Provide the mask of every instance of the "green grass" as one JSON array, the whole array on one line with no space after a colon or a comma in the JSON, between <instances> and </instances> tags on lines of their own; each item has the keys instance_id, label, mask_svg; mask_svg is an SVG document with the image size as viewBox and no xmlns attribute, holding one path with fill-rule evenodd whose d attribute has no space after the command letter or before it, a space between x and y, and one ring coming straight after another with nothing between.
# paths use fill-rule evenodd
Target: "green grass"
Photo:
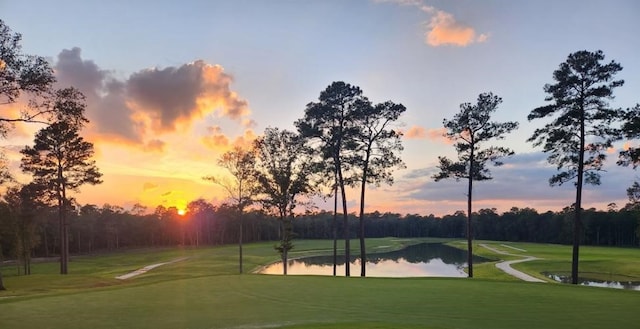
<instances>
[{"instance_id":1,"label":"green grass","mask_svg":"<svg viewBox=\"0 0 640 329\"><path fill-rule=\"evenodd\" d=\"M2 270L7 291L0 291L0 296L28 296L52 293L80 291L91 288L100 288L148 284L166 281L215 275L238 274L238 245L227 245L221 247L193 248L141 249L102 255L72 257L69 267L70 274L65 276L57 275L60 266L56 261L45 263L36 263L32 265L32 276L17 276L16 266L5 266ZM244 245L244 273L250 273L269 263L280 260L274 249L275 242L265 242ZM332 240L303 240L295 242L295 249L289 254L290 258L328 254L332 253ZM405 239L386 238L368 240L368 250L389 251L401 249L408 245L427 241L438 242L444 240L438 239ZM185 257L185 261L164 265L133 279L122 281L114 278L119 275L125 274L148 265L165 262ZM356 247L358 241L352 240L351 245ZM339 248L343 247L344 242L340 241ZM339 249L340 254L344 251Z\"/></svg>"},{"instance_id":2,"label":"green grass","mask_svg":"<svg viewBox=\"0 0 640 329\"><path fill-rule=\"evenodd\" d=\"M490 263L476 265L474 279L432 278L390 279L381 278L292 276L287 277L251 274L237 275L237 246L226 246L217 248L145 250L99 256L74 258L67 276L56 275L57 264L34 264L34 276L9 275L4 282L11 290L0 293L0 328L309 328L475 328L637 328L640 318L637 308L640 303L640 292L555 284L526 283L504 276ZM640 250L615 248L583 248L584 263L595 262L591 267L615 268L616 274L626 268L632 276L639 270L637 262L627 266L625 262L638 259ZM528 251L522 252L501 247L499 242L484 242L509 252L546 258L530 267L535 272L546 263L554 267L555 262L567 262L567 251L565 246L506 243ZM250 271L277 259L270 242L245 245L245 270ZM297 241L297 250L291 257L331 252L331 241ZM112 277L151 264L180 257L190 257L183 261L159 267L134 279L119 281ZM401 240L388 238L367 240L370 250L390 250L425 240ZM476 246L478 253L497 258L494 254Z\"/></svg>"},{"instance_id":3,"label":"green grass","mask_svg":"<svg viewBox=\"0 0 640 329\"><path fill-rule=\"evenodd\" d=\"M474 244L474 253L487 257L504 259L508 260L531 256L541 258L537 260L515 264L511 267L542 279L547 279L542 273L547 272L567 276L571 275L571 268L572 246L545 244L480 241L479 241ZM583 278L610 281L629 281L640 282L640 248L623 248L582 246L580 250L579 265L579 276ZM489 274L485 272L485 263L474 268L474 275L477 271L477 276L482 278L493 277L493 270L489 270ZM478 245L484 243L492 247L521 257L514 256L498 255ZM525 250L524 252L501 246L503 244ZM449 244L460 248L464 248L454 243Z\"/></svg>"}]
</instances>

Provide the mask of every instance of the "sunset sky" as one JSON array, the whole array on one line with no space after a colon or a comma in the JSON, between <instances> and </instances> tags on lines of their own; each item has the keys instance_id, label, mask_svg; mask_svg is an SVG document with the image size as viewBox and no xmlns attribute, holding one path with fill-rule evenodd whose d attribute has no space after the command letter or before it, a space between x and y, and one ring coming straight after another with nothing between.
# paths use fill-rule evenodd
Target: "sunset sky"
<instances>
[{"instance_id":1,"label":"sunset sky","mask_svg":"<svg viewBox=\"0 0 640 329\"><path fill-rule=\"evenodd\" d=\"M462 102L475 102L479 93L491 91L504 99L494 119L498 121L520 121L521 127L500 144L514 148L517 155L504 161L506 166L493 170L494 180L475 185L475 209L490 208L533 207L541 211L560 209L573 203L574 185L549 188L548 179L556 170L545 163L546 155L525 141L546 120L525 121L531 109L545 104L544 83L552 83L552 74L572 51L603 49L607 62L614 59L624 67L619 76L626 84L616 90L613 106L627 108L640 102L640 1L545 0L541 1L420 0L232 1L36 1L0 0L0 16L11 29L23 35L23 52L47 57L56 71L57 87L76 86L87 96L87 115L91 122L82 135L95 144L97 164L104 174L102 186L84 186L76 197L80 203L120 205L128 209L137 202L154 209L158 205L182 207L199 197L216 203L226 198L222 190L201 177L221 173L215 159L234 145L246 145L268 126L294 130L293 122L303 116L305 106L333 81L344 81L361 87L365 95L376 103L391 100L407 106L403 121L406 169L396 172L394 185L370 189L367 210L440 215L464 209L466 182L444 181L435 183L431 178L439 155L455 156L453 147L442 138L442 120L454 116ZM584 206L603 208L612 201L621 206L626 202L625 190L640 174L632 169L615 167L615 152L606 164L601 187L586 187ZM14 168L20 160L17 151L32 143L35 126L18 126L4 143ZM350 211L356 211L358 194L353 191L348 195Z\"/></svg>"}]
</instances>

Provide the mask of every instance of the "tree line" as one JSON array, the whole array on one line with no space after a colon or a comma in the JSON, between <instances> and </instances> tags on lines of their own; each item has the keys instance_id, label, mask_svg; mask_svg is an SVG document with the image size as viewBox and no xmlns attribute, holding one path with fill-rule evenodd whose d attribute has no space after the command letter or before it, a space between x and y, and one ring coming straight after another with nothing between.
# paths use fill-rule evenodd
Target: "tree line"
<instances>
[{"instance_id":1,"label":"tree line","mask_svg":"<svg viewBox=\"0 0 640 329\"><path fill-rule=\"evenodd\" d=\"M214 205L204 200L197 200L189 203L186 215L179 215L176 208L159 206L150 214L144 207L137 207L129 211L117 206L76 205L67 214L69 221L69 251L74 254L93 254L126 249L183 246L198 247L238 243L240 225L233 207ZM494 209L482 209L473 213L474 239L521 242L572 244L573 209L568 207L560 211L539 213L532 208L515 208L500 214ZM4 255L16 260L21 273L29 274L31 258L58 256L60 251L57 208L51 207L39 210L40 216L30 218L9 216L12 206L5 201L0 203L0 247ZM364 223L368 238L387 237L407 238L420 237L465 238L467 217L463 211L443 216L373 212L364 214ZM604 210L586 209L583 215L583 230L579 240L585 245L629 247L640 246L640 224L637 219L640 212L640 207L630 203L625 208ZM277 241L281 238L280 218L255 209L244 213L244 242ZM296 216L291 223L291 229L299 239L331 239L333 235L333 211L319 211ZM352 229L349 238L356 239L359 214L350 213L348 222ZM342 221L337 229L342 231Z\"/></svg>"}]
</instances>

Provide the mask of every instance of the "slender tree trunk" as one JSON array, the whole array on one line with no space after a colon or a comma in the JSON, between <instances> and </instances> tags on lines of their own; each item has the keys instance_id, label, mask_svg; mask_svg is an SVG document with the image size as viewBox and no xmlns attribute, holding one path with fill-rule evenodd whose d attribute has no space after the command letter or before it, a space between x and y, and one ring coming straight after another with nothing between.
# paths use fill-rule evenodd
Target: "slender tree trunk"
<instances>
[{"instance_id":1,"label":"slender tree trunk","mask_svg":"<svg viewBox=\"0 0 640 329\"><path fill-rule=\"evenodd\" d=\"M467 231L468 259L468 277L473 279L473 264L472 235L472 224L471 220L472 212L472 198L473 184L474 162L474 144L472 139L470 157L468 189L467 212Z\"/></svg>"},{"instance_id":2,"label":"slender tree trunk","mask_svg":"<svg viewBox=\"0 0 640 329\"><path fill-rule=\"evenodd\" d=\"M572 264L571 284L578 284L579 274L578 275L579 259L579 250L581 231L581 216L582 212L581 205L584 168L585 129L585 118L584 107L581 112L580 140L579 157L577 174L575 210L573 241Z\"/></svg>"},{"instance_id":3,"label":"slender tree trunk","mask_svg":"<svg viewBox=\"0 0 640 329\"><path fill-rule=\"evenodd\" d=\"M369 157L369 153L367 153L361 182L360 208L359 221L359 232L360 248L361 270L360 276L365 278L366 274L366 260L365 237L364 212L365 193L367 177Z\"/></svg>"},{"instance_id":4,"label":"slender tree trunk","mask_svg":"<svg viewBox=\"0 0 640 329\"><path fill-rule=\"evenodd\" d=\"M344 180L342 175L342 171L339 169L338 171L339 175L339 179L341 194L342 203L343 211L344 233L345 245L345 276L348 277L350 276L350 239L348 218L346 197L346 193L344 184Z\"/></svg>"},{"instance_id":5,"label":"slender tree trunk","mask_svg":"<svg viewBox=\"0 0 640 329\"><path fill-rule=\"evenodd\" d=\"M285 222L286 214L281 211L280 211L281 243L282 251L283 271L283 275L287 275L287 265L288 267L287 260L287 243L286 243L288 238L287 235L287 223Z\"/></svg>"},{"instance_id":6,"label":"slender tree trunk","mask_svg":"<svg viewBox=\"0 0 640 329\"><path fill-rule=\"evenodd\" d=\"M287 261L288 263L288 252L286 248L284 248L283 251L283 273L285 276L289 273L287 273L288 266Z\"/></svg>"},{"instance_id":7,"label":"slender tree trunk","mask_svg":"<svg viewBox=\"0 0 640 329\"><path fill-rule=\"evenodd\" d=\"M64 213L64 207L65 209L63 198L62 196L59 196L58 205L58 211L60 231L59 235L60 237L59 245L60 245L59 251L60 255L60 274L68 274L67 261L67 248L66 241L68 241L67 236L67 230L66 217Z\"/></svg>"},{"instance_id":8,"label":"slender tree trunk","mask_svg":"<svg viewBox=\"0 0 640 329\"><path fill-rule=\"evenodd\" d=\"M4 286L2 274L2 268L4 263L4 259L2 251L2 248L0 248L0 291L6 290L6 287Z\"/></svg>"},{"instance_id":9,"label":"slender tree trunk","mask_svg":"<svg viewBox=\"0 0 640 329\"><path fill-rule=\"evenodd\" d=\"M66 189L62 172L62 165L59 160L58 165L58 179L57 183L58 187L58 207L60 226L60 253L61 257L60 272L64 275L68 274L69 243L68 232L68 226L66 212L66 206L67 202L66 195Z\"/></svg>"},{"instance_id":10,"label":"slender tree trunk","mask_svg":"<svg viewBox=\"0 0 640 329\"><path fill-rule=\"evenodd\" d=\"M242 211L240 211L239 228L239 273L242 274L243 272L243 250L242 246L243 234L243 220Z\"/></svg>"},{"instance_id":11,"label":"slender tree trunk","mask_svg":"<svg viewBox=\"0 0 640 329\"><path fill-rule=\"evenodd\" d=\"M336 172L336 176L334 187L334 208L332 224L333 238L333 276L335 277L337 274L337 212L338 200L337 202L338 197L337 192L338 192L337 171Z\"/></svg>"},{"instance_id":12,"label":"slender tree trunk","mask_svg":"<svg viewBox=\"0 0 640 329\"><path fill-rule=\"evenodd\" d=\"M48 237L47 228L46 230L47 223L43 224L45 225L43 229L43 235L45 254L45 258L49 258L49 250ZM48 219L47 220L48 222Z\"/></svg>"}]
</instances>

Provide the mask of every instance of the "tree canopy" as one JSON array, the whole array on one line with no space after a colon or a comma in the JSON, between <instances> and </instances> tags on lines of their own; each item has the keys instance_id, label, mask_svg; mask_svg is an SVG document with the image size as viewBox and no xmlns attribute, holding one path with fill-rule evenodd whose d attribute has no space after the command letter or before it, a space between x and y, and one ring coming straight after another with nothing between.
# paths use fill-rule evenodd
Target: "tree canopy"
<instances>
[{"instance_id":1,"label":"tree canopy","mask_svg":"<svg viewBox=\"0 0 640 329\"><path fill-rule=\"evenodd\" d=\"M41 96L50 92L55 79L52 68L44 57L24 54L21 45L22 38L21 34L13 32L0 18L0 105L4 105L16 103L24 93L29 97ZM42 115L54 109L46 106L42 107L38 106L36 102L32 102L30 106L24 106L21 112L14 116L0 115L0 133L5 137L12 122L23 121L38 121Z\"/></svg>"}]
</instances>

